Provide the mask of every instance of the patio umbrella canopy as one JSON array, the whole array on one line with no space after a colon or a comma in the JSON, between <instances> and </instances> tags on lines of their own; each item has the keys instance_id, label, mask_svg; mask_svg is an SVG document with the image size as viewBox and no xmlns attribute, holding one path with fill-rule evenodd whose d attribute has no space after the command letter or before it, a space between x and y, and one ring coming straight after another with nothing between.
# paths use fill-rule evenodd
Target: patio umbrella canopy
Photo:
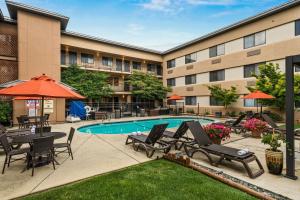
<instances>
[{"instance_id":1,"label":"patio umbrella canopy","mask_svg":"<svg viewBox=\"0 0 300 200\"><path fill-rule=\"evenodd\" d=\"M184 98L180 96L179 96L175 94L173 95L172 96L167 99L169 100L181 100Z\"/></svg>"},{"instance_id":2,"label":"patio umbrella canopy","mask_svg":"<svg viewBox=\"0 0 300 200\"><path fill-rule=\"evenodd\" d=\"M241 98L246 99L273 99L276 98L271 95L264 93L262 91L256 90L258 91L255 91ZM262 103L261 105L261 114L262 112Z\"/></svg>"},{"instance_id":3,"label":"patio umbrella canopy","mask_svg":"<svg viewBox=\"0 0 300 200\"><path fill-rule=\"evenodd\" d=\"M44 114L44 101L45 97L56 98L80 99L82 99L86 98L69 89L65 86L56 82L55 80L43 74L42 76L33 77L31 80L17 84L17 85L13 86L0 90L0 95L7 96L19 96L32 98L36 97L40 97L42 101L41 104L42 104L41 113L41 118ZM41 126L43 126L42 124L41 122Z\"/></svg>"}]
</instances>

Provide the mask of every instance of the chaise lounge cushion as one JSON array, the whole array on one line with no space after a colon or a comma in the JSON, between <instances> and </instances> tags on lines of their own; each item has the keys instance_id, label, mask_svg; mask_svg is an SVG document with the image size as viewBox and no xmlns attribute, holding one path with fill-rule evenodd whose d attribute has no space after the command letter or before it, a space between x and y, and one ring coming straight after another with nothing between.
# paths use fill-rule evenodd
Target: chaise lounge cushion
<instances>
[{"instance_id":1,"label":"chaise lounge cushion","mask_svg":"<svg viewBox=\"0 0 300 200\"><path fill-rule=\"evenodd\" d=\"M204 145L200 147L203 149L204 149L209 152L214 152L214 153L218 152L221 156L223 154L225 155L242 159L246 158L253 155L254 154L253 152L249 152L243 155L238 155L238 151L240 151L240 149L229 147L215 144L211 144L206 146Z\"/></svg>"}]
</instances>

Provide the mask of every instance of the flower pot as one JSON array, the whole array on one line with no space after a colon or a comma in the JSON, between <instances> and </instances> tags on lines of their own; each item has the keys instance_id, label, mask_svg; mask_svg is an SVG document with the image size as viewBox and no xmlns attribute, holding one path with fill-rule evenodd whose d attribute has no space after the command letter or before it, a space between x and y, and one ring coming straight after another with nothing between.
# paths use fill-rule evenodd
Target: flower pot
<instances>
[{"instance_id":1,"label":"flower pot","mask_svg":"<svg viewBox=\"0 0 300 200\"><path fill-rule=\"evenodd\" d=\"M269 149L265 149L266 163L270 174L280 175L282 173L283 165L283 152L278 150L279 151L273 151Z\"/></svg>"},{"instance_id":2,"label":"flower pot","mask_svg":"<svg viewBox=\"0 0 300 200\"><path fill-rule=\"evenodd\" d=\"M256 131L252 130L251 133L252 133L252 137L257 138L261 138L261 135L263 131L261 130L254 130Z\"/></svg>"},{"instance_id":3,"label":"flower pot","mask_svg":"<svg viewBox=\"0 0 300 200\"><path fill-rule=\"evenodd\" d=\"M215 139L211 139L213 144L219 144L220 146L221 142L221 139L219 138L213 138Z\"/></svg>"}]
</instances>

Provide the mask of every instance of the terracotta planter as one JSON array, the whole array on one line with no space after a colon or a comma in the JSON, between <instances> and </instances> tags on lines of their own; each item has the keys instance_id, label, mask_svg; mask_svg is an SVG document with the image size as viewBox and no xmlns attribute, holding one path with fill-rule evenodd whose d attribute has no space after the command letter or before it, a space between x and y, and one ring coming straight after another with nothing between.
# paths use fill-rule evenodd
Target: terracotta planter
<instances>
[{"instance_id":1,"label":"terracotta planter","mask_svg":"<svg viewBox=\"0 0 300 200\"><path fill-rule=\"evenodd\" d=\"M257 138L261 138L261 133L262 135L263 130L256 130L254 131L255 130L251 131L252 135L252 137Z\"/></svg>"},{"instance_id":2,"label":"terracotta planter","mask_svg":"<svg viewBox=\"0 0 300 200\"><path fill-rule=\"evenodd\" d=\"M279 151L273 151L269 149L265 149L266 163L270 174L280 175L282 173L283 165L283 152L278 150Z\"/></svg>"}]
</instances>

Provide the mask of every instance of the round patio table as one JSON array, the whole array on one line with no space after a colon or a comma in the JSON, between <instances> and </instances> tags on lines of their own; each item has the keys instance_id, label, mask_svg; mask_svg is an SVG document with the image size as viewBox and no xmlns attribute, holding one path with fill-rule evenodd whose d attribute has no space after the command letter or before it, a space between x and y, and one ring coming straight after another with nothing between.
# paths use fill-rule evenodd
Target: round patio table
<instances>
[{"instance_id":1,"label":"round patio table","mask_svg":"<svg viewBox=\"0 0 300 200\"><path fill-rule=\"evenodd\" d=\"M43 137L49 137L53 136L55 140L56 139L59 139L65 137L67 134L63 132L45 132L41 135L40 133L31 134L21 135L11 136L13 145L14 144L19 144L32 143L33 141L33 139L35 139Z\"/></svg>"}]
</instances>

